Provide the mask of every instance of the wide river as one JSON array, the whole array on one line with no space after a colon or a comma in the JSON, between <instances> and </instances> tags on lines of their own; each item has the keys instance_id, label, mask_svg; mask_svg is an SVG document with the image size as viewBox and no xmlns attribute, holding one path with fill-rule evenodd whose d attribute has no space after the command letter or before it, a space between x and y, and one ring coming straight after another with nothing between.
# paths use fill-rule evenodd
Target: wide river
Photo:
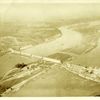
<instances>
[{"instance_id":1,"label":"wide river","mask_svg":"<svg viewBox=\"0 0 100 100\"><path fill-rule=\"evenodd\" d=\"M23 52L27 53L31 54L29 53L41 56L47 56L58 52L64 49L73 47L77 45L80 45L82 41L82 37L81 33L74 31L73 31L69 29L68 30L66 26L63 26L58 29L61 31L62 35L58 38L52 41L43 43L35 46L31 48L29 48L23 51Z\"/></svg>"}]
</instances>

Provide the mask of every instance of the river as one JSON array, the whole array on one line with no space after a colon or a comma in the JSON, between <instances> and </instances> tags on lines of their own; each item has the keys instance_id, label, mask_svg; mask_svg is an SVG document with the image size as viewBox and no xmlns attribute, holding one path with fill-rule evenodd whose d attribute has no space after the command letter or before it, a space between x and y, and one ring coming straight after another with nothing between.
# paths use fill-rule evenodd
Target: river
<instances>
[{"instance_id":1,"label":"river","mask_svg":"<svg viewBox=\"0 0 100 100\"><path fill-rule=\"evenodd\" d=\"M60 30L62 34L61 37L58 38L49 42L45 42L41 44L35 46L27 49L25 50L23 50L23 52L27 53L31 54L29 53L41 56L47 56L58 52L62 50L67 48L71 48L77 45L80 45L82 41L82 37L81 33L67 29L67 27L65 26L63 26L58 29Z\"/></svg>"}]
</instances>

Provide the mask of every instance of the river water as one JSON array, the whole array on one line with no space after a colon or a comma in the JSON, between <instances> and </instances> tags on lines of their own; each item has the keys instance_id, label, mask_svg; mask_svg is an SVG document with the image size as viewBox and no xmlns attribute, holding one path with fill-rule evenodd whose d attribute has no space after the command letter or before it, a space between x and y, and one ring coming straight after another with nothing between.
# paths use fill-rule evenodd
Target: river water
<instances>
[{"instance_id":1,"label":"river water","mask_svg":"<svg viewBox=\"0 0 100 100\"><path fill-rule=\"evenodd\" d=\"M47 56L58 52L62 50L67 48L71 48L77 45L80 45L82 42L82 37L81 33L67 29L67 27L65 26L60 27L59 29L61 32L62 33L61 37L58 38L52 41L43 43L35 46L31 48L24 50L23 52L27 53L31 54L29 53L41 56Z\"/></svg>"}]
</instances>

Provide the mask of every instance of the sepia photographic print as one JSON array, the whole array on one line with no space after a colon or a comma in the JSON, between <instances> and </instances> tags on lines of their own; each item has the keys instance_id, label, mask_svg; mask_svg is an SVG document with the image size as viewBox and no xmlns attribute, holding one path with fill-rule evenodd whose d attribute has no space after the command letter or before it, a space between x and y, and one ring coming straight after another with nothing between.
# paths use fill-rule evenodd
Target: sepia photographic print
<instances>
[{"instance_id":1,"label":"sepia photographic print","mask_svg":"<svg viewBox=\"0 0 100 100\"><path fill-rule=\"evenodd\" d=\"M100 4L97 0L93 1L87 0L50 0L52 1L46 0L0 0L0 97L80 97L85 96L100 97Z\"/></svg>"}]
</instances>

